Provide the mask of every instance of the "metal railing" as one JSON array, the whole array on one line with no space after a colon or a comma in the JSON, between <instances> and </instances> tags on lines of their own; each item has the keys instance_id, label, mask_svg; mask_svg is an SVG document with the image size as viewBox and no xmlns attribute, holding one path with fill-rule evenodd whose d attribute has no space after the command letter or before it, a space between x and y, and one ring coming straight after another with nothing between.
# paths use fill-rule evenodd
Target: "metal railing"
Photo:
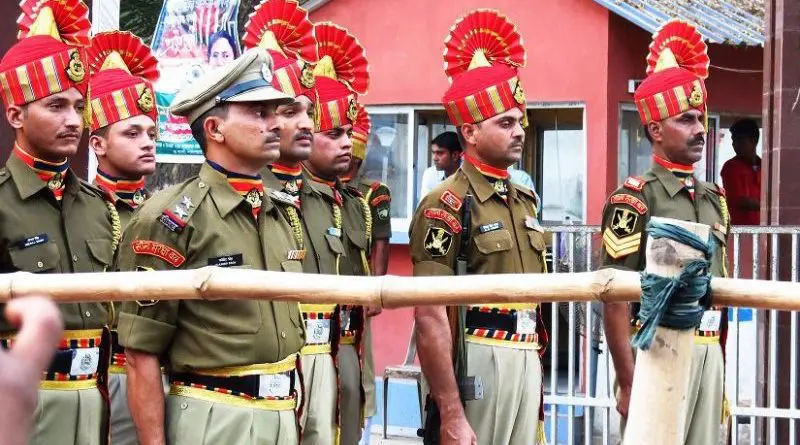
<instances>
[{"instance_id":1,"label":"metal railing","mask_svg":"<svg viewBox=\"0 0 800 445\"><path fill-rule=\"evenodd\" d=\"M800 418L798 401L798 312L734 308L730 311L726 361L725 388L732 415L728 427L722 429L721 444L780 445L798 443L798 422ZM548 444L615 444L619 442L619 421L613 389L613 365L602 334L601 306L595 303L563 303L547 305L544 316L549 316L550 344L543 358L546 422ZM798 238L800 227L766 227L748 226L733 228L728 244L729 272L730 277L798 281ZM597 268L602 247L598 226L547 226L547 231L552 234L552 269L554 273L590 271Z\"/></svg>"}]
</instances>

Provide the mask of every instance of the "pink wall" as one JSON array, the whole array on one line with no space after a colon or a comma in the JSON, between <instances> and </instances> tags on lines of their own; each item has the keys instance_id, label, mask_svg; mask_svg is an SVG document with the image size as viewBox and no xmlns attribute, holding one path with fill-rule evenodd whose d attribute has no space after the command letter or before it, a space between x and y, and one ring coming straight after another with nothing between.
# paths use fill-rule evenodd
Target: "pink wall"
<instances>
[{"instance_id":1,"label":"pink wall","mask_svg":"<svg viewBox=\"0 0 800 445\"><path fill-rule=\"evenodd\" d=\"M520 29L528 55L528 66L520 71L529 102L581 101L586 107L589 184L606 183L609 161L616 162L616 149L611 155L605 150L607 119L605 71L607 67L608 11L595 3L584 0L494 0L490 6L505 13ZM311 14L313 21L331 20L344 26L357 36L365 48L370 65L371 79L370 93L363 100L369 104L438 104L448 85L442 66L443 41L454 21L469 10L488 6L485 0L333 0ZM589 186L588 202L602 201L605 197L605 188ZM589 221L599 222L601 211L590 207Z\"/></svg>"}]
</instances>

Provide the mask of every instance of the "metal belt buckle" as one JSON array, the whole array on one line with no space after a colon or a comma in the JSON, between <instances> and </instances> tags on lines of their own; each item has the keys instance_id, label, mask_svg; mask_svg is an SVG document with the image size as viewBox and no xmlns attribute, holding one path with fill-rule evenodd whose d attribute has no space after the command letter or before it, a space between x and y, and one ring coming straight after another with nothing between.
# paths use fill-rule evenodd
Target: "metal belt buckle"
<instances>
[{"instance_id":1,"label":"metal belt buckle","mask_svg":"<svg viewBox=\"0 0 800 445\"><path fill-rule=\"evenodd\" d=\"M75 376L87 375L96 373L99 365L100 351L99 347L93 348L83 348L73 349L73 356L71 364L70 375Z\"/></svg>"},{"instance_id":2,"label":"metal belt buckle","mask_svg":"<svg viewBox=\"0 0 800 445\"><path fill-rule=\"evenodd\" d=\"M258 397L287 397L291 395L291 378L289 373L282 373L278 374L268 374L259 376L259 384Z\"/></svg>"},{"instance_id":3,"label":"metal belt buckle","mask_svg":"<svg viewBox=\"0 0 800 445\"><path fill-rule=\"evenodd\" d=\"M310 344L325 344L330 341L331 321L330 319L306 319L307 343Z\"/></svg>"},{"instance_id":4,"label":"metal belt buckle","mask_svg":"<svg viewBox=\"0 0 800 445\"><path fill-rule=\"evenodd\" d=\"M721 310L706 310L703 315L701 323L698 329L701 331L719 331L720 326L721 322Z\"/></svg>"},{"instance_id":5,"label":"metal belt buckle","mask_svg":"<svg viewBox=\"0 0 800 445\"><path fill-rule=\"evenodd\" d=\"M529 309L519 310L516 313L516 328L515 333L520 334L535 334L537 326L536 314L535 310Z\"/></svg>"}]
</instances>

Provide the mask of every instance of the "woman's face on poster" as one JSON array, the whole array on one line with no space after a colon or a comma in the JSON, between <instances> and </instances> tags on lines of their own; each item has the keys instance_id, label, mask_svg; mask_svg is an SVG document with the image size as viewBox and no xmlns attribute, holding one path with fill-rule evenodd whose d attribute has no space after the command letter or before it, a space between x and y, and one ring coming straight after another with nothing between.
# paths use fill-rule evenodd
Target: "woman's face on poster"
<instances>
[{"instance_id":1,"label":"woman's face on poster","mask_svg":"<svg viewBox=\"0 0 800 445\"><path fill-rule=\"evenodd\" d=\"M234 51L227 39L223 38L218 38L211 47L208 64L212 67L218 67L226 64L234 59Z\"/></svg>"}]
</instances>

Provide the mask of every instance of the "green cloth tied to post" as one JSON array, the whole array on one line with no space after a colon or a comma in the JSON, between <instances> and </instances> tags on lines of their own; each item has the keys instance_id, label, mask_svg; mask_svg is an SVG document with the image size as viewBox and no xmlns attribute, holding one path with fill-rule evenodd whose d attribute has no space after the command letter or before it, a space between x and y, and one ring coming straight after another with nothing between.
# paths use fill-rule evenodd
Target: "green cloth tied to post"
<instances>
[{"instance_id":1,"label":"green cloth tied to post","mask_svg":"<svg viewBox=\"0 0 800 445\"><path fill-rule=\"evenodd\" d=\"M632 345L643 350L648 350L652 344L657 326L680 330L695 329L700 325L704 311L711 306L711 260L714 250L714 243L710 240L704 241L691 232L681 227L650 220L646 229L649 236L654 239L667 238L702 252L704 258L690 261L676 277L665 277L645 272L641 273L642 296L639 315L642 325L632 340Z\"/></svg>"}]
</instances>

